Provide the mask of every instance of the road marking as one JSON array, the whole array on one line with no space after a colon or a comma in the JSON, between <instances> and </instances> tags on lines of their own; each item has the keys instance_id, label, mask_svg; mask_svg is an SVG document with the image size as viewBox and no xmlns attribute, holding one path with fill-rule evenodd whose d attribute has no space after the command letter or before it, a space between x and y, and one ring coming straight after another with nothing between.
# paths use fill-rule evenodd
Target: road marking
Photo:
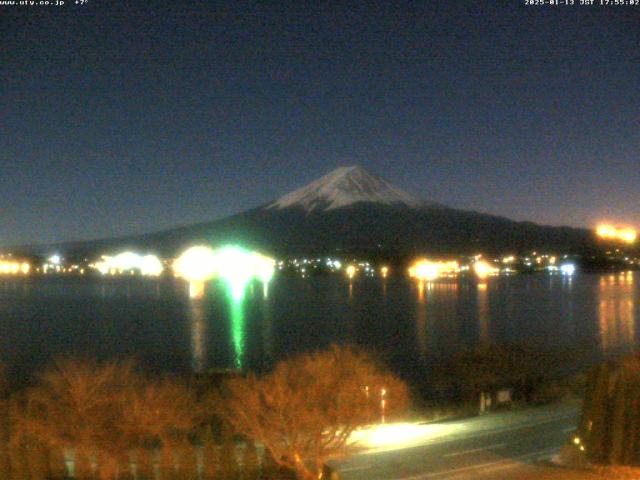
<instances>
[{"instance_id":1,"label":"road marking","mask_svg":"<svg viewBox=\"0 0 640 480\"><path fill-rule=\"evenodd\" d=\"M366 470L374 468L374 466L372 465L365 465L363 466L356 466L344 468L338 467L338 471L342 473L355 471Z\"/></svg>"},{"instance_id":2,"label":"road marking","mask_svg":"<svg viewBox=\"0 0 640 480\"><path fill-rule=\"evenodd\" d=\"M452 457L483 451L500 448L507 446L507 444L505 443L501 443L478 448L457 452L441 455L446 458L448 457Z\"/></svg>"},{"instance_id":3,"label":"road marking","mask_svg":"<svg viewBox=\"0 0 640 480\"><path fill-rule=\"evenodd\" d=\"M525 466L527 464L522 462L524 460L532 460L535 462L546 459L550 459L557 453L557 449L546 449L523 457L519 457L521 461L505 460L504 463L486 467L484 470L488 472L495 472L501 470L507 470ZM459 474L453 477L447 477L448 480L459 478L465 478L464 474ZM529 464L529 466L533 466L533 464Z\"/></svg>"},{"instance_id":4,"label":"road marking","mask_svg":"<svg viewBox=\"0 0 640 480\"><path fill-rule=\"evenodd\" d=\"M569 427L571 428L566 428L561 431L564 433L568 433L576 431L576 427Z\"/></svg>"},{"instance_id":5,"label":"road marking","mask_svg":"<svg viewBox=\"0 0 640 480\"><path fill-rule=\"evenodd\" d=\"M557 452L557 448L547 449L507 459L464 467L408 477L405 477L399 480L422 480L439 477L464 474L470 471L482 469L493 470L498 469L513 468L521 465L520 461L545 458Z\"/></svg>"}]
</instances>

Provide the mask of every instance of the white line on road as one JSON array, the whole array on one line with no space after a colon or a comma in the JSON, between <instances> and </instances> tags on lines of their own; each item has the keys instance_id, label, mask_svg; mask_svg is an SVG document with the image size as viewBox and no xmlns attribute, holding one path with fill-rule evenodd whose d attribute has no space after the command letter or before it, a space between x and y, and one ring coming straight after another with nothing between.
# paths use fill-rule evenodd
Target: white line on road
<instances>
[{"instance_id":1,"label":"white line on road","mask_svg":"<svg viewBox=\"0 0 640 480\"><path fill-rule=\"evenodd\" d=\"M523 461L528 460L532 460L535 462L543 460L548 460L557 454L557 449L546 449L526 456L518 457L521 461L516 461L512 459L492 466L491 465L484 468L484 471L489 472L495 472L501 470L506 470L525 466L524 465ZM451 477L447 477L447 480L453 480L456 478L464 478L464 473Z\"/></svg>"},{"instance_id":2,"label":"white line on road","mask_svg":"<svg viewBox=\"0 0 640 480\"><path fill-rule=\"evenodd\" d=\"M446 458L458 456L467 454L472 453L505 447L508 444L504 443L489 445L484 447L467 450L441 455Z\"/></svg>"},{"instance_id":3,"label":"white line on road","mask_svg":"<svg viewBox=\"0 0 640 480\"><path fill-rule=\"evenodd\" d=\"M432 478L443 477L448 478L453 475L460 475L471 471L485 469L490 470L512 468L520 466L522 461L545 458L557 452L557 448L547 449L498 461L464 467L408 477L405 477L400 480L424 480Z\"/></svg>"},{"instance_id":4,"label":"white line on road","mask_svg":"<svg viewBox=\"0 0 640 480\"><path fill-rule=\"evenodd\" d=\"M338 469L340 473L365 470L370 469L375 467L372 465L363 465L361 466L356 466L344 468L341 467Z\"/></svg>"},{"instance_id":5,"label":"white line on road","mask_svg":"<svg viewBox=\"0 0 640 480\"><path fill-rule=\"evenodd\" d=\"M528 460L534 460L536 461L549 458L559 450L555 448L540 450L532 453L521 455L516 457L482 465L478 465L469 469L472 470L484 469L489 471L506 469L519 467Z\"/></svg>"},{"instance_id":6,"label":"white line on road","mask_svg":"<svg viewBox=\"0 0 640 480\"><path fill-rule=\"evenodd\" d=\"M569 427L571 428L566 428L561 431L564 433L568 433L576 431L576 427Z\"/></svg>"}]
</instances>

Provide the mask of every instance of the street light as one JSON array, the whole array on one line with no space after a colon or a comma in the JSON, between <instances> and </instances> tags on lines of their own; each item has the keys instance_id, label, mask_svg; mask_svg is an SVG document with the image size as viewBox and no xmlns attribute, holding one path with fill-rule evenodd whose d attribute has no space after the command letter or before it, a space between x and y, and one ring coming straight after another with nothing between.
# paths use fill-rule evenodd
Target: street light
<instances>
[{"instance_id":1,"label":"street light","mask_svg":"<svg viewBox=\"0 0 640 480\"><path fill-rule=\"evenodd\" d=\"M385 397L387 392L385 387L381 388L381 423L384 424L385 422L385 415L386 401Z\"/></svg>"}]
</instances>

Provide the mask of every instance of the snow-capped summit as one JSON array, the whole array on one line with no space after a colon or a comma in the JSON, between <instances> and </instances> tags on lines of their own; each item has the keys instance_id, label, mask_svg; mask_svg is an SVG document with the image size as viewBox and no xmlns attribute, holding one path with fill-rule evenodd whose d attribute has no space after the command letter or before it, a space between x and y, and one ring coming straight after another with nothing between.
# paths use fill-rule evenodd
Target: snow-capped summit
<instances>
[{"instance_id":1,"label":"snow-capped summit","mask_svg":"<svg viewBox=\"0 0 640 480\"><path fill-rule=\"evenodd\" d=\"M358 165L338 168L311 183L280 198L266 207L280 209L292 207L301 207L309 212L315 210L329 210L347 206L360 202L370 202L390 205L395 204L401 204L413 207L422 204L418 199L402 191L381 178L371 174Z\"/></svg>"}]
</instances>

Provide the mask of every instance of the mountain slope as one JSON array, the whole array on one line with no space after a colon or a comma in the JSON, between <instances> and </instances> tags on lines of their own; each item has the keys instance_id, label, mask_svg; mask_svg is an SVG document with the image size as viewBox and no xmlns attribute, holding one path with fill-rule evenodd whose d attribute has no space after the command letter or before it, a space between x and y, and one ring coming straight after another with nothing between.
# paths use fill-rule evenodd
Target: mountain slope
<instances>
[{"instance_id":1,"label":"mountain slope","mask_svg":"<svg viewBox=\"0 0 640 480\"><path fill-rule=\"evenodd\" d=\"M517 222L498 216L454 209L434 203L423 202L359 167L342 167L311 183L266 205L223 219L139 236L41 247L40 252L49 253L54 249L79 255L94 255L125 248L151 250L170 256L195 243L217 244L236 243L279 255L294 254L360 254L394 256L425 254L457 255L478 253L522 252L536 249L579 254L595 247L592 233L584 229L542 226L527 222Z\"/></svg>"}]
</instances>

